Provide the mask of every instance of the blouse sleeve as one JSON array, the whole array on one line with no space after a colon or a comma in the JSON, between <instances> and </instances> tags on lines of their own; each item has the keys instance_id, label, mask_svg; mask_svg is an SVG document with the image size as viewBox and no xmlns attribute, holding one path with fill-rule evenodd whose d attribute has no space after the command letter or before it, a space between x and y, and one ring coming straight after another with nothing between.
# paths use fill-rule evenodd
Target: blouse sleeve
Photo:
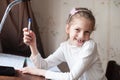
<instances>
[{"instance_id":1,"label":"blouse sleeve","mask_svg":"<svg viewBox=\"0 0 120 80\"><path fill-rule=\"evenodd\" d=\"M42 69L46 69L47 67L47 62L43 59L39 53L35 56L30 56L31 61L35 64L36 67Z\"/></svg>"},{"instance_id":2,"label":"blouse sleeve","mask_svg":"<svg viewBox=\"0 0 120 80\"><path fill-rule=\"evenodd\" d=\"M33 57L31 56L30 58L35 65L37 67L43 69L48 69L54 66L56 66L62 62L65 61L64 57L61 47L61 45L55 52L48 57L44 59L42 58L40 54L37 55Z\"/></svg>"},{"instance_id":3,"label":"blouse sleeve","mask_svg":"<svg viewBox=\"0 0 120 80\"><path fill-rule=\"evenodd\" d=\"M79 58L77 62L76 61L76 65L75 63L74 66L70 71L70 72L63 73L61 72L62 73L58 72L47 71L47 72L45 76L46 78L50 79L65 80L78 80L89 67L91 66L95 56L96 47L95 43L87 42L83 45L82 54L83 54L85 55L81 55L77 58Z\"/></svg>"}]
</instances>

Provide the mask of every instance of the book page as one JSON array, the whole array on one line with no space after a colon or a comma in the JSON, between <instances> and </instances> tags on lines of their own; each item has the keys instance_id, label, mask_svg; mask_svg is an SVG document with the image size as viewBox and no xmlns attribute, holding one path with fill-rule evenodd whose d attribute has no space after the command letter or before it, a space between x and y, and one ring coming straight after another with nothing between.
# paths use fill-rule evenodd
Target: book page
<instances>
[{"instance_id":1,"label":"book page","mask_svg":"<svg viewBox=\"0 0 120 80\"><path fill-rule=\"evenodd\" d=\"M26 60L26 66L29 67L35 67L34 63L30 60L31 59L27 57Z\"/></svg>"},{"instance_id":2,"label":"book page","mask_svg":"<svg viewBox=\"0 0 120 80\"><path fill-rule=\"evenodd\" d=\"M25 57L15 55L7 54L0 53L0 66L4 66L13 67L16 69L20 69L23 68L24 63L25 59Z\"/></svg>"}]
</instances>

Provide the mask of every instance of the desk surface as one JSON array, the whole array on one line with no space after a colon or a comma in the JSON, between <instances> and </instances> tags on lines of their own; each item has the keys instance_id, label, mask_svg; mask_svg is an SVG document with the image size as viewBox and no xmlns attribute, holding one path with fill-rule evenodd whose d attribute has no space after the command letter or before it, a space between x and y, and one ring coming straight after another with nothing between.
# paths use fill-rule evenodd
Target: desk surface
<instances>
[{"instance_id":1,"label":"desk surface","mask_svg":"<svg viewBox=\"0 0 120 80\"><path fill-rule=\"evenodd\" d=\"M15 71L18 73L14 76L0 76L0 80L47 80L45 78L38 76L28 74L24 74L19 71Z\"/></svg>"}]
</instances>

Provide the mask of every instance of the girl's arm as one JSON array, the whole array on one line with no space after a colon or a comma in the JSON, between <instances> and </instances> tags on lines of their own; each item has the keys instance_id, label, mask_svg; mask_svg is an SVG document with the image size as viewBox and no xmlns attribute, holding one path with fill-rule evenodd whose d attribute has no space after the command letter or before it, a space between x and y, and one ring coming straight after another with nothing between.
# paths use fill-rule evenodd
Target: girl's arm
<instances>
[{"instance_id":1,"label":"girl's arm","mask_svg":"<svg viewBox=\"0 0 120 80\"><path fill-rule=\"evenodd\" d=\"M33 31L27 28L25 28L23 29L23 34L24 36L23 36L23 40L25 44L29 46L31 51L31 56L30 57L31 60L33 61L36 67L38 67L38 68L42 68L42 65L46 65L46 63L39 53L38 49L37 49L37 45L36 45L36 36L35 36L35 33ZM38 59L37 57L39 57ZM43 64L41 65L41 64ZM38 56L39 55L39 56Z\"/></svg>"},{"instance_id":2,"label":"girl's arm","mask_svg":"<svg viewBox=\"0 0 120 80\"><path fill-rule=\"evenodd\" d=\"M30 48L32 53L30 57L30 58L33 62L37 68L47 69L48 68L60 63L59 59L60 61L59 57L60 58L61 55L58 53L62 53L61 50L62 49L58 49L55 53L56 55L56 53L59 55L50 56L48 59L43 59L39 53L38 48L37 50L36 39L35 33L31 30L27 29L29 28L24 28L23 31L24 36L23 39L24 43L28 45ZM58 58L55 57L57 56Z\"/></svg>"}]
</instances>

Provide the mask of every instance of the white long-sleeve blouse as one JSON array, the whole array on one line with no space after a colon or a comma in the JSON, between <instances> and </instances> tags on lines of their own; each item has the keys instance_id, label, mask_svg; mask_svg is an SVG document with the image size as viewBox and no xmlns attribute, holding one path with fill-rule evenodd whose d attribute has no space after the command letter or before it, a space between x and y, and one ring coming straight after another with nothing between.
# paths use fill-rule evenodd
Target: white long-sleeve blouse
<instances>
[{"instance_id":1,"label":"white long-sleeve blouse","mask_svg":"<svg viewBox=\"0 0 120 80\"><path fill-rule=\"evenodd\" d=\"M90 40L85 42L82 47L77 47L69 44L69 40L62 43L61 44L59 48L52 54L47 58L45 59L42 58L40 54L37 55L33 57L32 56L30 57L31 59L38 68L47 69L55 66L63 62L67 62L68 66L70 70L70 72L56 72L50 71L48 70L45 75L45 76L47 79L64 80L107 80L105 76L103 71L101 62L100 61L99 55L98 55L96 43L92 39Z\"/></svg>"}]
</instances>

